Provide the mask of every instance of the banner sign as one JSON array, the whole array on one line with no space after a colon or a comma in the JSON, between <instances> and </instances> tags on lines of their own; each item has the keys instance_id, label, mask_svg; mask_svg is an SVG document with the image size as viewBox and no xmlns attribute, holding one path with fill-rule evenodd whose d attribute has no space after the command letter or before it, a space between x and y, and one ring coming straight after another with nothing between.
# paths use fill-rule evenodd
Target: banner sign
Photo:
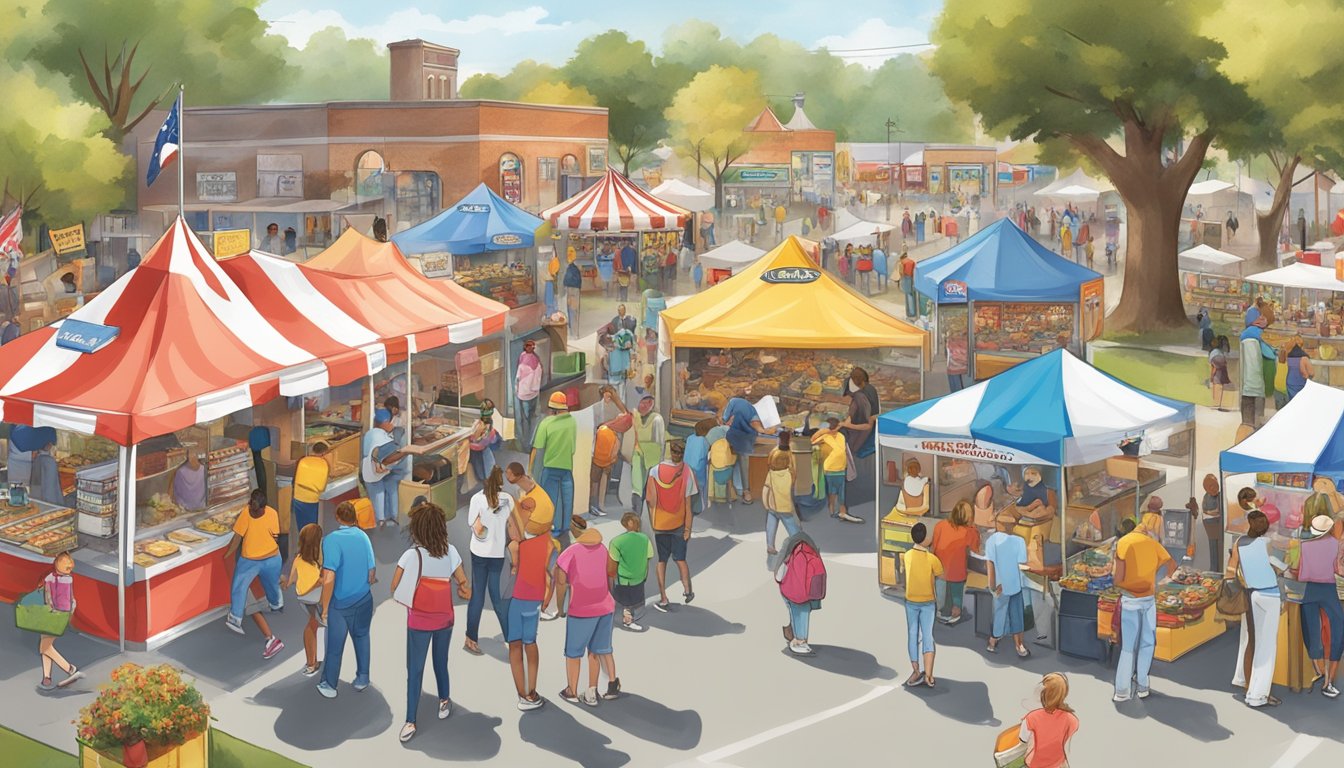
<instances>
[{"instance_id":1,"label":"banner sign","mask_svg":"<svg viewBox=\"0 0 1344 768\"><path fill-rule=\"evenodd\" d=\"M938 299L939 303L966 303L968 300L968 289L967 285L964 281L948 279L944 281L940 286L940 294Z\"/></svg>"},{"instance_id":2,"label":"banner sign","mask_svg":"<svg viewBox=\"0 0 1344 768\"><path fill-rule=\"evenodd\" d=\"M1078 333L1080 343L1085 343L1100 337L1104 329L1105 304L1104 299L1104 279L1096 279L1083 284L1080 289L1080 306L1079 315L1080 327Z\"/></svg>"},{"instance_id":3,"label":"banner sign","mask_svg":"<svg viewBox=\"0 0 1344 768\"><path fill-rule=\"evenodd\" d=\"M67 318L61 322L56 332L56 347L76 351L86 354L92 354L116 339L119 334L119 327L99 325Z\"/></svg>"},{"instance_id":4,"label":"banner sign","mask_svg":"<svg viewBox=\"0 0 1344 768\"><path fill-rule=\"evenodd\" d=\"M237 229L235 230L224 230L216 231L213 238L214 256L218 259L239 255L250 251L250 229Z\"/></svg>"},{"instance_id":5,"label":"banner sign","mask_svg":"<svg viewBox=\"0 0 1344 768\"><path fill-rule=\"evenodd\" d=\"M457 211L461 213L470 213L472 214L487 213L491 212L491 206L487 204L462 204L457 207Z\"/></svg>"},{"instance_id":6,"label":"banner sign","mask_svg":"<svg viewBox=\"0 0 1344 768\"><path fill-rule=\"evenodd\" d=\"M198 172L196 176L197 192L197 199L201 202L231 202L237 200L237 178L235 172Z\"/></svg>"},{"instance_id":7,"label":"banner sign","mask_svg":"<svg viewBox=\"0 0 1344 768\"><path fill-rule=\"evenodd\" d=\"M949 437L947 438L880 435L879 442L883 447L900 449L907 451L967 459L972 461L1011 464L1034 464L1053 465L1053 463L1028 453L1005 446L974 439Z\"/></svg>"},{"instance_id":8,"label":"banner sign","mask_svg":"<svg viewBox=\"0 0 1344 768\"><path fill-rule=\"evenodd\" d=\"M815 282L821 275L820 270L798 267L778 268L767 270L761 274L760 279L765 282L773 284L803 284Z\"/></svg>"},{"instance_id":9,"label":"banner sign","mask_svg":"<svg viewBox=\"0 0 1344 768\"><path fill-rule=\"evenodd\" d=\"M57 254L65 254L85 250L85 235L82 223L65 228L50 230L49 234L53 248Z\"/></svg>"},{"instance_id":10,"label":"banner sign","mask_svg":"<svg viewBox=\"0 0 1344 768\"><path fill-rule=\"evenodd\" d=\"M518 246L522 244L523 240L519 235L511 233L503 233L493 236L491 240L492 244L502 246Z\"/></svg>"}]
</instances>

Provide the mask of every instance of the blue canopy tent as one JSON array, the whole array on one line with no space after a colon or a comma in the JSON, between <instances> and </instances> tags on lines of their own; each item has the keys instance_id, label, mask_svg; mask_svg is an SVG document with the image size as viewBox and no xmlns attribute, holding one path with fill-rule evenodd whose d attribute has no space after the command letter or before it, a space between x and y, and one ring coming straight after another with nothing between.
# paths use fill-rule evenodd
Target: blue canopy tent
<instances>
[{"instance_id":1,"label":"blue canopy tent","mask_svg":"<svg viewBox=\"0 0 1344 768\"><path fill-rule=\"evenodd\" d=\"M945 252L916 263L915 290L935 302L935 322L941 329L945 305L966 306L967 349L994 359L978 370L970 359L972 375L981 380L1017 362L1046 350L1065 346L1080 354L1083 342L1099 336L1105 307L1102 298L1102 275L1062 257L1043 246L1008 219L1001 219ZM976 305L990 303L1014 304L1073 305L1067 346L1060 343L1064 334L1060 328L1044 328L1046 324L1067 319L1037 310L1017 314L1033 316L1041 327L1029 332L1008 318L986 318L985 323L974 323ZM976 348L976 325L983 331L986 349ZM944 344L946 333L936 334Z\"/></svg>"},{"instance_id":2,"label":"blue canopy tent","mask_svg":"<svg viewBox=\"0 0 1344 768\"><path fill-rule=\"evenodd\" d=\"M1044 563L1059 563L1102 542L1074 538L1084 523L1106 531L1119 524L1119 516L1136 514L1150 494L1177 482L1181 490L1171 494L1177 502L1193 493L1194 405L1140 391L1089 365L1066 350L1054 350L965 389L885 413L878 418L879 465L899 470L911 457L930 467L923 476L936 478L930 510L950 510L957 501L974 498L983 480L993 484L1001 502L992 505L991 520L977 520L979 526L993 525L992 515L1002 511L1008 486L1025 464L1040 468L1056 515L1042 522L1023 522L1030 533L1020 533L1030 542L1040 536ZM879 560L900 548L897 527L913 523L895 511L881 519ZM1090 641L1070 644L1088 633L1056 629L1061 650L1085 656L1096 650L1096 626L1092 624ZM889 470L879 493L879 509L887 509L882 494L904 489L905 481ZM1143 467L1120 457L1158 454Z\"/></svg>"},{"instance_id":3,"label":"blue canopy tent","mask_svg":"<svg viewBox=\"0 0 1344 768\"><path fill-rule=\"evenodd\" d=\"M541 219L508 202L481 183L470 193L432 218L396 235L391 239L404 254L447 253L462 255L533 247L535 231L544 224Z\"/></svg>"}]
</instances>

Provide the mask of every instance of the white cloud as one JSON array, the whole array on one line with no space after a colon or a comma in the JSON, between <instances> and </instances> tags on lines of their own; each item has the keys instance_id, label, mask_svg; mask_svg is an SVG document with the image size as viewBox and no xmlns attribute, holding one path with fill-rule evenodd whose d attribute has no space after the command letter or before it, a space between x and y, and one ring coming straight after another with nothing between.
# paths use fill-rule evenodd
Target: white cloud
<instances>
[{"instance_id":1,"label":"white cloud","mask_svg":"<svg viewBox=\"0 0 1344 768\"><path fill-rule=\"evenodd\" d=\"M915 53L928 47L929 31L927 27L903 26L893 26L879 18L871 18L861 22L850 32L844 35L830 35L816 41L815 48L827 48L851 63L857 63L869 68L876 68L889 58L905 53ZM898 48L895 46L920 46Z\"/></svg>"},{"instance_id":2,"label":"white cloud","mask_svg":"<svg viewBox=\"0 0 1344 768\"><path fill-rule=\"evenodd\" d=\"M376 25L357 27L346 20L339 12L332 10L309 11L302 10L280 16L272 21L272 31L286 37L297 47L303 47L314 32L329 26L341 27L348 35L373 38L381 44L417 37L453 45L452 39L486 34L507 36L535 32L551 32L565 29L570 23L547 23L549 12L540 6L534 6L497 15L477 14L461 19L448 19L416 9L404 9L393 12Z\"/></svg>"}]
</instances>

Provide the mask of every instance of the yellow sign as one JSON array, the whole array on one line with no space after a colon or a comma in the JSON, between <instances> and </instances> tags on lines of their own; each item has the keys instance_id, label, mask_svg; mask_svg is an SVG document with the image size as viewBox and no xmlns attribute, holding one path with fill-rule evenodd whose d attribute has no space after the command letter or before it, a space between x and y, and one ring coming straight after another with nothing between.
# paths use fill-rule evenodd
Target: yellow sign
<instances>
[{"instance_id":1,"label":"yellow sign","mask_svg":"<svg viewBox=\"0 0 1344 768\"><path fill-rule=\"evenodd\" d=\"M64 254L85 250L85 237L82 223L62 229L50 230L49 235L54 249L57 254Z\"/></svg>"},{"instance_id":2,"label":"yellow sign","mask_svg":"<svg viewBox=\"0 0 1344 768\"><path fill-rule=\"evenodd\" d=\"M214 255L218 259L239 255L250 251L250 230L243 229L223 230L214 232Z\"/></svg>"}]
</instances>

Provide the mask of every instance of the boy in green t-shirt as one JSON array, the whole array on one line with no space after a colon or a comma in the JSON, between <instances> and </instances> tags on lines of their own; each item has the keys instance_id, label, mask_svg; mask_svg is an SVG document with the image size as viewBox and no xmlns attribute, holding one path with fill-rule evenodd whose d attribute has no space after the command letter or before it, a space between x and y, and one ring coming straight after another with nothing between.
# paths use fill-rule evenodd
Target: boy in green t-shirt
<instances>
[{"instance_id":1,"label":"boy in green t-shirt","mask_svg":"<svg viewBox=\"0 0 1344 768\"><path fill-rule=\"evenodd\" d=\"M626 532L615 537L609 544L610 559L608 565L608 576L615 580L612 592L616 604L622 608L623 628L632 631L642 631L643 627L635 622L634 611L643 606L646 600L645 586L648 572L648 564L655 554L652 540L641 532L641 520L639 515L628 511L622 517L621 522Z\"/></svg>"}]
</instances>

